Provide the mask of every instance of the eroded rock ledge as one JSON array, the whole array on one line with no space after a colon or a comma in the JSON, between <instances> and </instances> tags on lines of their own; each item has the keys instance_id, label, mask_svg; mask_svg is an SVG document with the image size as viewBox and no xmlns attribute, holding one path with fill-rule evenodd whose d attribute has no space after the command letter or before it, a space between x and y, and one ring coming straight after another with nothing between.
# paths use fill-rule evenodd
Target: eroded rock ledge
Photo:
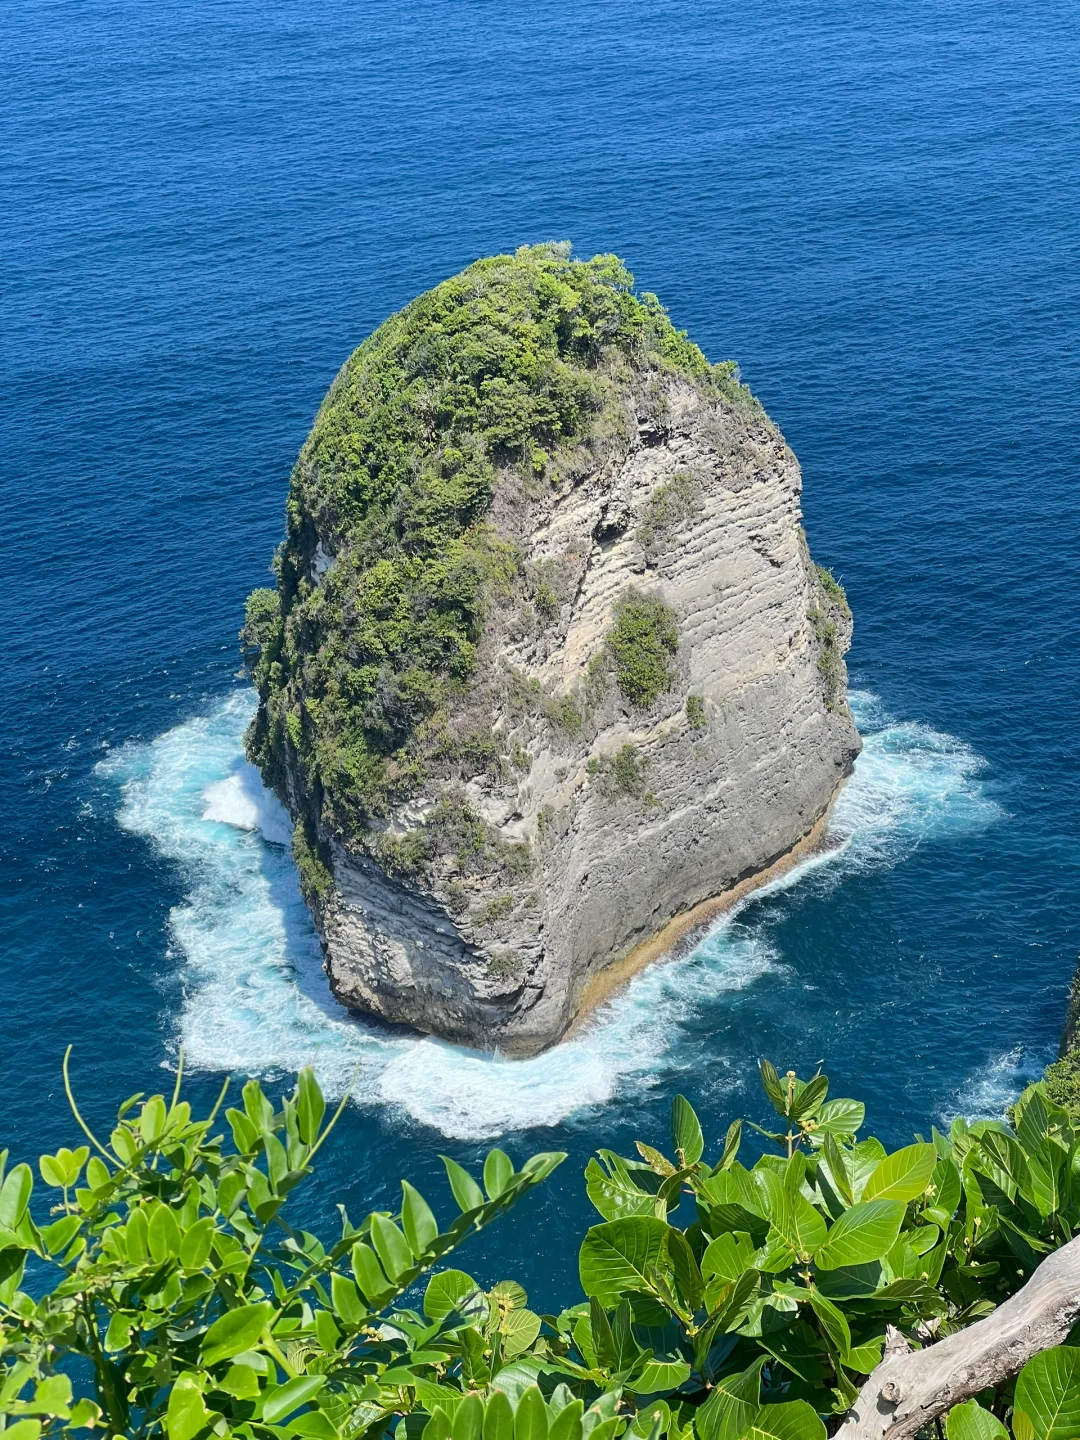
<instances>
[{"instance_id":1,"label":"eroded rock ledge","mask_svg":"<svg viewBox=\"0 0 1080 1440\"><path fill-rule=\"evenodd\" d=\"M813 565L800 524L800 468L780 433L727 367L712 367L612 262L572 262L563 247L541 247L471 267L437 307L424 296L355 354L331 391L295 471L278 592L256 592L245 633L262 704L248 747L297 820L298 858L335 993L348 1004L467 1044L527 1055L563 1036L595 977L697 906L766 871L813 832L860 747L845 698L850 616L837 582ZM443 374L419 388L444 399L423 428L388 414L413 449L393 485L372 436L372 370L392 355L398 385L411 385L427 325ZM512 447L483 428L485 395L517 381L521 349L542 354L516 391L532 431ZM569 377L584 386L569 422L534 419ZM440 534L417 537L418 517L459 509ZM487 479L468 493L459 478L470 465ZM432 616L451 612L443 652ZM464 608L446 595L473 586Z\"/></svg>"}]
</instances>

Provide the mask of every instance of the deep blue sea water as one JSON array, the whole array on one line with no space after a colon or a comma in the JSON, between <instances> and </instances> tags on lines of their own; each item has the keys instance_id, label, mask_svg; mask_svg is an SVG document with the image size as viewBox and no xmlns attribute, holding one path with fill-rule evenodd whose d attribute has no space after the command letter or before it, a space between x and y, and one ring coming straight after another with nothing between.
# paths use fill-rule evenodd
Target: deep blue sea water
<instances>
[{"instance_id":1,"label":"deep blue sea water","mask_svg":"<svg viewBox=\"0 0 1080 1440\"><path fill-rule=\"evenodd\" d=\"M993 1114L1054 1051L1077 949L1080 476L1080 13L1075 4L942 0L754 5L466 0L138 5L129 0L28 0L6 7L0 60L4 535L0 913L0 1140L24 1155L71 1138L58 1072L68 1042L85 1108L99 1121L131 1090L161 1088L183 1042L195 1100L209 1101L225 1071L283 1077L312 1059L333 1089L357 1071L357 1091L304 1213L329 1228L338 1200L355 1212L391 1199L400 1173L441 1197L439 1152L470 1162L497 1134L514 1154L560 1146L572 1157L542 1193L460 1258L487 1281L512 1268L542 1304L574 1298L576 1237L588 1219L579 1173L592 1148L663 1136L672 1092L691 1096L714 1142L735 1113L760 1114L753 1059L807 1067L823 1059L839 1090L866 1098L872 1128L894 1143L958 1111ZM239 759L249 695L235 677L242 598L267 575L292 460L338 364L387 313L479 255L551 237L621 254L714 359L735 358L803 461L806 523L814 554L844 578L857 620L850 669L867 746L833 821L839 851L746 906L681 963L647 972L578 1039L519 1066L379 1031L332 1006L286 852L236 821L279 832ZM565 1255L538 1257L533 1235L565 1236Z\"/></svg>"}]
</instances>

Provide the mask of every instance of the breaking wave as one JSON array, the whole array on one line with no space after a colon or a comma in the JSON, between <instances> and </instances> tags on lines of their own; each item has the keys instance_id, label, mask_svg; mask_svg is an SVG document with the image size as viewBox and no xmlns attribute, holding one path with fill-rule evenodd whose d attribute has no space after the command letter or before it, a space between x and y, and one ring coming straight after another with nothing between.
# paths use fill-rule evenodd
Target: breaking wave
<instances>
[{"instance_id":1,"label":"breaking wave","mask_svg":"<svg viewBox=\"0 0 1080 1440\"><path fill-rule=\"evenodd\" d=\"M794 886L813 872L841 880L845 872L893 864L928 838L979 831L999 815L978 778L984 762L959 740L921 725L894 723L872 695L856 691L849 698L865 739L863 751L829 818L830 850L814 855L722 917L695 948L680 959L646 970L599 1010L575 1036L532 1060L510 1060L380 1028L343 1010L328 993L317 940L300 894L288 847L289 818L242 755L242 733L252 713L253 697L245 689L146 744L133 744L111 753L98 770L120 787L119 822L180 868L187 898L171 912L171 953L184 989L177 1033L191 1067L272 1076L312 1063L327 1091L341 1093L352 1081L359 1104L388 1106L449 1136L474 1140L538 1126L550 1126L628 1092L658 1083L676 1059L684 1022L723 993L744 989L779 963L764 934L738 917L756 898Z\"/></svg>"}]
</instances>

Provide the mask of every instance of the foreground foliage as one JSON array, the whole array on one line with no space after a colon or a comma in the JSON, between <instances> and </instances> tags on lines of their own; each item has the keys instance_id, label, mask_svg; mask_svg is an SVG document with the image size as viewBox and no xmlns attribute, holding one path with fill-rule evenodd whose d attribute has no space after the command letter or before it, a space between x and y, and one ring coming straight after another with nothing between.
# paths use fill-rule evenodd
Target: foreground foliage
<instances>
[{"instance_id":1,"label":"foreground foliage","mask_svg":"<svg viewBox=\"0 0 1080 1440\"><path fill-rule=\"evenodd\" d=\"M555 1316L533 1313L521 1286L507 1279L486 1291L463 1270L434 1268L553 1171L563 1155L538 1154L519 1168L499 1149L488 1155L479 1181L451 1160L444 1161L457 1215L446 1227L406 1181L398 1213L374 1212L356 1225L343 1213L340 1237L329 1246L286 1220L285 1201L306 1175L333 1122L310 1070L277 1109L254 1080L243 1087L242 1104L197 1120L179 1094L126 1101L111 1136L40 1158L48 1200L38 1204L29 1166L13 1165L0 1183L0 1401L4 1440L99 1429L108 1434L200 1440L215 1436L380 1437L393 1429L414 1440L797 1440L819 1440L836 1427L880 1357L890 1327L923 1346L989 1313L1080 1225L1080 1131L1039 1085L1024 1092L1009 1122L963 1122L890 1153L875 1139L861 1139L863 1105L829 1097L824 1075L802 1082L762 1064L762 1083L779 1122L770 1132L751 1127L772 1149L743 1164L743 1125L734 1122L710 1163L695 1111L677 1096L667 1153L640 1141L634 1158L601 1149L585 1171L588 1195L601 1218L585 1235L578 1263L584 1299ZM1034 1357L1012 1384L954 1407L945 1424L951 1440L1039 1440L1080 1436L1080 1348L1061 1346Z\"/></svg>"}]
</instances>

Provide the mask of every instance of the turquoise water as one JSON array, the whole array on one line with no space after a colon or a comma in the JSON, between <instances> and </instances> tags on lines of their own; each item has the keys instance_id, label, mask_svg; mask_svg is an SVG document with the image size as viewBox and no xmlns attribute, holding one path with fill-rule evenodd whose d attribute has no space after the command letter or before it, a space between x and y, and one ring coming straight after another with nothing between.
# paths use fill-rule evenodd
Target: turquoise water
<instances>
[{"instance_id":1,"label":"turquoise water","mask_svg":"<svg viewBox=\"0 0 1080 1440\"><path fill-rule=\"evenodd\" d=\"M1080 795L1076 760L1080 296L1080 17L1070 5L800 4L739 12L719 6L419 4L140 7L93 1L19 6L0 63L7 139L0 180L8 233L0 354L8 582L0 591L6 655L0 779L0 1142L22 1152L71 1139L58 1080L62 1047L74 1042L77 1085L95 1118L132 1090L161 1087L183 1044L196 1100L209 1101L225 1072L280 1080L310 1061L331 1090L355 1092L305 1216L329 1227L339 1200L355 1212L391 1197L401 1173L438 1195L441 1151L469 1162L497 1135L515 1153L561 1146L572 1159L517 1216L480 1239L467 1263L487 1280L513 1268L542 1304L573 1297L575 1239L588 1219L579 1174L592 1148L663 1135L672 1092L689 1094L714 1141L735 1113L760 1114L752 1062L825 1066L890 1141L956 1113L996 1113L1054 1052L1076 951ZM615 248L715 359L733 356L802 459L810 545L845 581L857 618L850 670L865 749L832 817L832 847L726 917L690 956L642 974L571 1041L528 1063L474 1054L347 1016L330 999L286 847L287 821L242 762L240 737L252 699L235 675L240 611L280 536L287 471L327 385L350 347L412 295L482 253L564 235L583 253ZM566 1256L536 1259L535 1230L565 1239Z\"/></svg>"}]
</instances>

